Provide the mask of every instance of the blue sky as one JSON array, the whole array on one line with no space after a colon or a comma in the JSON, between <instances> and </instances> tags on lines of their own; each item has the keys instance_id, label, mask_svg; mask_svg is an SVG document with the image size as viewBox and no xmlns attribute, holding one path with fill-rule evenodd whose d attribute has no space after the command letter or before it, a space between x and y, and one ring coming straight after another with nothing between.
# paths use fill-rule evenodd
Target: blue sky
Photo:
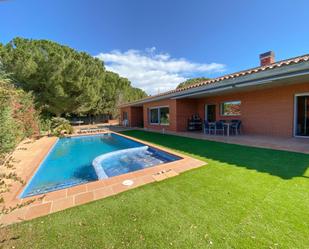
<instances>
[{"instance_id":1,"label":"blue sky","mask_svg":"<svg viewBox=\"0 0 309 249\"><path fill-rule=\"evenodd\" d=\"M179 0L175 1L161 0L42 0L9 0L0 2L0 42L5 43L17 36L36 39L49 39L72 47L78 50L85 51L104 60L108 70L113 70L130 79L133 85L141 87L151 94L171 89L184 79L197 76L214 77L259 65L258 54L270 50L274 51L278 60L309 53L309 1L305 0L258 1L238 0Z\"/></svg>"}]
</instances>

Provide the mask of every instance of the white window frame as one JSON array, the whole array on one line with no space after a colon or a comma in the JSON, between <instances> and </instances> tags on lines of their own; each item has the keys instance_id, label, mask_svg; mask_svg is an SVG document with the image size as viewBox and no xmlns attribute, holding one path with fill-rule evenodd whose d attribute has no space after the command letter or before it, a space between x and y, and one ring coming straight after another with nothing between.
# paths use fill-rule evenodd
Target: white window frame
<instances>
[{"instance_id":1,"label":"white window frame","mask_svg":"<svg viewBox=\"0 0 309 249\"><path fill-rule=\"evenodd\" d=\"M305 96L309 96L309 92L304 92L306 93L299 93L294 95L294 112L293 129L293 136L297 138L304 138L309 139L309 136L303 136L297 135L297 97Z\"/></svg>"},{"instance_id":2,"label":"white window frame","mask_svg":"<svg viewBox=\"0 0 309 249\"><path fill-rule=\"evenodd\" d=\"M223 111L223 104L226 103L236 102L240 102L240 107L242 103L242 101L240 100L230 100L226 101L220 102L220 116L225 117L232 117L241 116L241 112L240 114L224 114Z\"/></svg>"},{"instance_id":3,"label":"white window frame","mask_svg":"<svg viewBox=\"0 0 309 249\"><path fill-rule=\"evenodd\" d=\"M160 123L161 118L160 113L160 109L163 108L168 108L170 112L170 107L168 106L155 106L157 107L153 107L149 108L148 114L149 116L149 124L152 125L157 125L166 126L170 125L170 119L168 123L169 124L164 124ZM158 113L158 123L152 123L151 120L151 110L155 110L153 109L157 109Z\"/></svg>"}]
</instances>

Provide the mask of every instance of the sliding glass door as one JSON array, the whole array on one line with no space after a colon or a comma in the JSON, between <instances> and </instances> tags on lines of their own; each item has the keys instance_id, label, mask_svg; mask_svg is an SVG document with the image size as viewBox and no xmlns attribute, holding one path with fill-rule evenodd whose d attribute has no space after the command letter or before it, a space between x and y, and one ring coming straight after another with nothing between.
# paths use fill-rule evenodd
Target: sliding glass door
<instances>
[{"instance_id":1,"label":"sliding glass door","mask_svg":"<svg viewBox=\"0 0 309 249\"><path fill-rule=\"evenodd\" d=\"M205 107L205 120L209 122L215 122L216 120L216 105L212 104L206 104Z\"/></svg>"},{"instance_id":2,"label":"sliding glass door","mask_svg":"<svg viewBox=\"0 0 309 249\"><path fill-rule=\"evenodd\" d=\"M295 135L298 136L309 137L309 94L303 94L299 95L296 95L295 101L295 115L296 113L295 120Z\"/></svg>"}]
</instances>

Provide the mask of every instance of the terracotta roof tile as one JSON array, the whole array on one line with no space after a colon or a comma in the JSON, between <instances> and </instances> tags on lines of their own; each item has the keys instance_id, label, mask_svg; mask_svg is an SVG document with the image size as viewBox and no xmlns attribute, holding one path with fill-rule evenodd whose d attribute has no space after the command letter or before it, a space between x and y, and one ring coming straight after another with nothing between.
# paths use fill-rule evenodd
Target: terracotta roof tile
<instances>
[{"instance_id":1,"label":"terracotta roof tile","mask_svg":"<svg viewBox=\"0 0 309 249\"><path fill-rule=\"evenodd\" d=\"M173 93L184 91L190 89L195 88L206 85L215 83L232 78L235 78L255 73L259 73L258 72L272 69L299 63L309 61L309 54L305 54L307 55L304 55L288 59L276 62L269 65L262 66L245 70L238 72L222 76L217 78L211 79L197 83L196 84L181 88L177 89L174 89L163 93L147 97L134 102L128 103L129 104L146 100L166 95Z\"/></svg>"}]
</instances>

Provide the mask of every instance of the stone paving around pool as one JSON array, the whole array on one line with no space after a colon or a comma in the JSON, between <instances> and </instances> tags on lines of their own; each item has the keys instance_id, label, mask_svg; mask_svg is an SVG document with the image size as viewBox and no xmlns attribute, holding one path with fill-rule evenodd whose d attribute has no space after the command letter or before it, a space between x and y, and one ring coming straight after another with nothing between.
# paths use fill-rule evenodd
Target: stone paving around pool
<instances>
[{"instance_id":1,"label":"stone paving around pool","mask_svg":"<svg viewBox=\"0 0 309 249\"><path fill-rule=\"evenodd\" d=\"M27 204L26 206L19 208L10 213L0 217L0 224L6 225L42 216L76 206L117 194L152 182L165 180L165 179L176 176L185 171L207 165L204 162L149 143L120 134L120 135L128 138L162 150L181 157L182 159L172 162L117 176L110 178L96 181L36 196L20 199L19 196L25 186L18 182L14 182L11 187L9 192L4 194L4 205L7 207L13 207L19 205ZM57 140L55 137L44 137L31 143L21 143L17 148L13 154L15 171L26 183L30 180L44 158ZM134 184L127 186L122 184L126 180L132 180Z\"/></svg>"}]
</instances>

